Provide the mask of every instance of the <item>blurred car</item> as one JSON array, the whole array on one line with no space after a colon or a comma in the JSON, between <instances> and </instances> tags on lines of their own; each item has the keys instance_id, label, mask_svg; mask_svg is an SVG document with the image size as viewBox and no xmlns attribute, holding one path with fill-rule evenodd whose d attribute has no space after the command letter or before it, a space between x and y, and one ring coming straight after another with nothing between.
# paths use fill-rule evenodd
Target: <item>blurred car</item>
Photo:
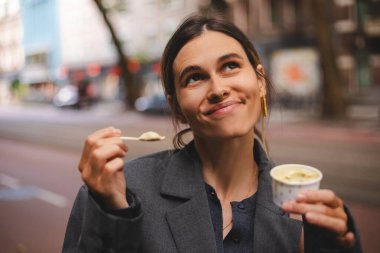
<instances>
[{"instance_id":1,"label":"blurred car","mask_svg":"<svg viewBox=\"0 0 380 253\"><path fill-rule=\"evenodd\" d=\"M136 110L141 112L157 114L169 114L170 112L170 108L166 100L165 96L160 94L161 95L144 96L140 97L136 100L134 105Z\"/></svg>"},{"instance_id":2,"label":"blurred car","mask_svg":"<svg viewBox=\"0 0 380 253\"><path fill-rule=\"evenodd\" d=\"M76 86L72 85L67 85L58 90L56 94L53 98L53 104L58 107L62 108L66 108L70 107L74 108L78 108L80 100L79 99L78 89Z\"/></svg>"}]
</instances>

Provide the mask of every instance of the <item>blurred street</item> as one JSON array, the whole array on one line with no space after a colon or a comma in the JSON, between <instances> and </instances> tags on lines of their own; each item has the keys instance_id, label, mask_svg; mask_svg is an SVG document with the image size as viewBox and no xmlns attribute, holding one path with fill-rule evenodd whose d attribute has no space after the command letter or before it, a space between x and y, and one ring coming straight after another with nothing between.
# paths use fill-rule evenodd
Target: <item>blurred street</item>
<instances>
[{"instance_id":1,"label":"blurred street","mask_svg":"<svg viewBox=\"0 0 380 253\"><path fill-rule=\"evenodd\" d=\"M0 206L2 214L0 218L0 253L27 252L37 253L44 252L60 252L67 220L76 194L81 182L77 167L84 139L91 132L102 127L113 126L120 128L127 136L139 136L142 132L153 130L167 137L163 142L130 142L127 160L155 151L171 148L172 126L170 117L147 115L131 111L124 111L119 104L103 104L89 110L61 110L53 107L43 106L26 107L22 106L0 106ZM330 123L319 121L308 112L279 110L275 109L266 128L270 149L270 154L276 163L305 163L321 169L324 174L322 187L334 189L350 207L361 232L364 252L369 253L377 253L380 246L380 241L373 236L380 230L380 127L378 122L361 120L357 121Z\"/></svg>"}]
</instances>

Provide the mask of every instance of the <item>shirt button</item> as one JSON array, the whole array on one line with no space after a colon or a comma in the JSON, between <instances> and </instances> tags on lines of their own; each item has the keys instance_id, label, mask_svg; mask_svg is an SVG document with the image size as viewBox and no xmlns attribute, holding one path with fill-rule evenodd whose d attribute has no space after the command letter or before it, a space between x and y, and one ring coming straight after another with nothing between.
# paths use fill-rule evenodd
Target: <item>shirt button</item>
<instances>
[{"instance_id":1,"label":"shirt button","mask_svg":"<svg viewBox=\"0 0 380 253\"><path fill-rule=\"evenodd\" d=\"M239 203L238 206L238 208L244 210L245 208L244 204L243 203Z\"/></svg>"},{"instance_id":2,"label":"shirt button","mask_svg":"<svg viewBox=\"0 0 380 253\"><path fill-rule=\"evenodd\" d=\"M211 191L211 195L214 196L216 195L215 191Z\"/></svg>"},{"instance_id":3,"label":"shirt button","mask_svg":"<svg viewBox=\"0 0 380 253\"><path fill-rule=\"evenodd\" d=\"M238 237L234 237L233 240L235 244L236 242L236 244L240 242L240 238Z\"/></svg>"}]
</instances>

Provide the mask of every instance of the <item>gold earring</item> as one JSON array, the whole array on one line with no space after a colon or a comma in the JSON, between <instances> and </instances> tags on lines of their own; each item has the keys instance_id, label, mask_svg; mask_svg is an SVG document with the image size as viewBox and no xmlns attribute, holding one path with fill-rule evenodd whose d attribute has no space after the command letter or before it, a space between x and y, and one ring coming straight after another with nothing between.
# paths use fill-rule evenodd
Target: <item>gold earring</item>
<instances>
[{"instance_id":1,"label":"gold earring","mask_svg":"<svg viewBox=\"0 0 380 253\"><path fill-rule=\"evenodd\" d=\"M268 114L267 109L266 97L264 96L262 96L261 99L261 106L263 117L266 118Z\"/></svg>"}]
</instances>

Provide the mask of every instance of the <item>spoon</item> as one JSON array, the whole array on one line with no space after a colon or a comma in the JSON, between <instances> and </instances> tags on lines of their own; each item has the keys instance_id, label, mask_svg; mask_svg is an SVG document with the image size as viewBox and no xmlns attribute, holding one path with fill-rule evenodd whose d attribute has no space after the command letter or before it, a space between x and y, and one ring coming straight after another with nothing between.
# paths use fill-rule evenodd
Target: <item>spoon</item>
<instances>
[{"instance_id":1,"label":"spoon","mask_svg":"<svg viewBox=\"0 0 380 253\"><path fill-rule=\"evenodd\" d=\"M146 141L159 141L165 139L165 136L162 136L157 133L152 131L149 131L144 133L138 137L134 137L124 136L120 137L120 139L125 140L129 140Z\"/></svg>"}]
</instances>

